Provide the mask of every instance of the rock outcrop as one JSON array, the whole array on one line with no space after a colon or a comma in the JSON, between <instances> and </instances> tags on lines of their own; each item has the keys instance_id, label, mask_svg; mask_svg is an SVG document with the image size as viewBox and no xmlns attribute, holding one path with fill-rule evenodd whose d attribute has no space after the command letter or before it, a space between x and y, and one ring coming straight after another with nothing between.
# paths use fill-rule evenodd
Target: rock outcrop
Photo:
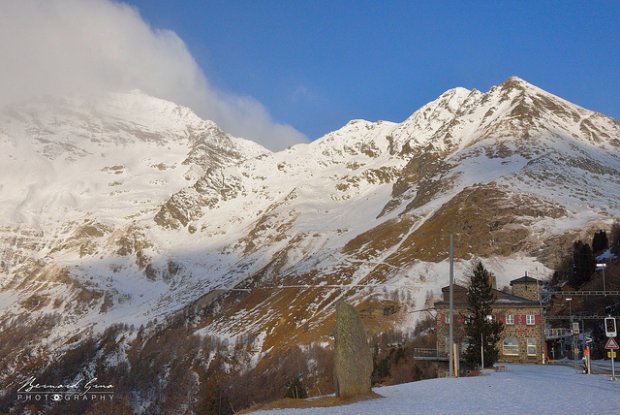
<instances>
[{"instance_id":1,"label":"rock outcrop","mask_svg":"<svg viewBox=\"0 0 620 415\"><path fill-rule=\"evenodd\" d=\"M371 394L371 378L373 367L373 363L365 332L357 312L353 306L344 302L340 302L337 307L334 360L334 381L336 389L336 396L342 398L349 398Z\"/></svg>"}]
</instances>

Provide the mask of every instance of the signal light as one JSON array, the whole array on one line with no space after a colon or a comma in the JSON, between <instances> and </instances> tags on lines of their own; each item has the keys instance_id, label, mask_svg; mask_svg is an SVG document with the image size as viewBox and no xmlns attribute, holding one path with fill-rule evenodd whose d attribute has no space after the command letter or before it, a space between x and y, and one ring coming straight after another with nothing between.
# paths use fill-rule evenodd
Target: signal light
<instances>
[{"instance_id":1,"label":"signal light","mask_svg":"<svg viewBox=\"0 0 620 415\"><path fill-rule=\"evenodd\" d=\"M609 317L605 318L605 326L606 336L609 337L616 337L617 333L616 326L616 322L614 317Z\"/></svg>"}]
</instances>

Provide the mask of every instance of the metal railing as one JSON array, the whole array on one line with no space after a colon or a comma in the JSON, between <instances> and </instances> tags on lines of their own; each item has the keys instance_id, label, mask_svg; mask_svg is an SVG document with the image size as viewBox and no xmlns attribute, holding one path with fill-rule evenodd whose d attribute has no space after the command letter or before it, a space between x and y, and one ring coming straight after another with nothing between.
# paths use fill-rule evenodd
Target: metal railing
<instances>
[{"instance_id":1,"label":"metal railing","mask_svg":"<svg viewBox=\"0 0 620 415\"><path fill-rule=\"evenodd\" d=\"M598 315L590 315L572 314L574 315L554 316L545 316L545 320L572 320L570 319L579 320L601 320L607 317L615 317L616 319L620 319L620 316Z\"/></svg>"},{"instance_id":2,"label":"metal railing","mask_svg":"<svg viewBox=\"0 0 620 415\"><path fill-rule=\"evenodd\" d=\"M449 357L446 351L440 351L435 348L414 348L413 353L414 359L421 360L445 360Z\"/></svg>"},{"instance_id":3,"label":"metal railing","mask_svg":"<svg viewBox=\"0 0 620 415\"><path fill-rule=\"evenodd\" d=\"M572 334L571 330L566 328L552 328L550 329L545 329L544 331L544 335L546 339L555 339L567 337L570 337Z\"/></svg>"},{"instance_id":4,"label":"metal railing","mask_svg":"<svg viewBox=\"0 0 620 415\"><path fill-rule=\"evenodd\" d=\"M567 296L620 296L620 291L616 290L584 290L582 291L549 291L542 294L546 294L566 297Z\"/></svg>"}]
</instances>

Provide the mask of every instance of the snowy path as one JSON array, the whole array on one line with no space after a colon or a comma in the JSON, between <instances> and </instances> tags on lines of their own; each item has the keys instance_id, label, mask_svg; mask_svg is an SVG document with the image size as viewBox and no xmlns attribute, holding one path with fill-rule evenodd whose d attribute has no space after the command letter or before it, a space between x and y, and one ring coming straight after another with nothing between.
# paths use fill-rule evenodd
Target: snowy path
<instances>
[{"instance_id":1,"label":"snowy path","mask_svg":"<svg viewBox=\"0 0 620 415\"><path fill-rule=\"evenodd\" d=\"M453 379L434 379L375 389L384 399L360 402L340 407L299 409L286 409L255 412L261 415L378 415L421 414L425 415L454 414L520 414L620 414L620 381L610 382L609 376L599 375L588 376L577 373L571 368L559 366L524 365L508 365L508 371L476 377Z\"/></svg>"}]
</instances>

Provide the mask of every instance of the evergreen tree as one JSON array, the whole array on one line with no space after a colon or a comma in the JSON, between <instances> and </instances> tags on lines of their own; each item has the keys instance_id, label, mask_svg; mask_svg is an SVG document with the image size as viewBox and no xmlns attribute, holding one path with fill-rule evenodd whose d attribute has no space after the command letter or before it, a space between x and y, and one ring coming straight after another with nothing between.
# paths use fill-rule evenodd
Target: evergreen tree
<instances>
[{"instance_id":1,"label":"evergreen tree","mask_svg":"<svg viewBox=\"0 0 620 415\"><path fill-rule=\"evenodd\" d=\"M589 281L596 268L596 261L591 248L588 244L579 240L573 243L573 269L571 274L569 277L569 282L573 287L578 288L588 281Z\"/></svg>"},{"instance_id":2,"label":"evergreen tree","mask_svg":"<svg viewBox=\"0 0 620 415\"><path fill-rule=\"evenodd\" d=\"M499 350L497 346L503 327L502 322L492 319L492 308L495 298L491 282L492 275L485 269L481 262L479 262L470 276L467 293L468 311L469 315L465 319L465 330L469 340L469 344L464 353L464 357L466 364L470 367L474 367L480 365L481 361L481 343L484 353L484 361L486 367L492 366L497 360L499 354Z\"/></svg>"},{"instance_id":3,"label":"evergreen tree","mask_svg":"<svg viewBox=\"0 0 620 415\"><path fill-rule=\"evenodd\" d=\"M609 243L606 231L602 230L598 230L594 235L592 242L592 249L593 253L597 254L601 254L601 253L609 248Z\"/></svg>"},{"instance_id":4,"label":"evergreen tree","mask_svg":"<svg viewBox=\"0 0 620 415\"><path fill-rule=\"evenodd\" d=\"M611 252L617 255L620 254L620 222L615 222L612 226L610 234L610 244Z\"/></svg>"}]
</instances>

